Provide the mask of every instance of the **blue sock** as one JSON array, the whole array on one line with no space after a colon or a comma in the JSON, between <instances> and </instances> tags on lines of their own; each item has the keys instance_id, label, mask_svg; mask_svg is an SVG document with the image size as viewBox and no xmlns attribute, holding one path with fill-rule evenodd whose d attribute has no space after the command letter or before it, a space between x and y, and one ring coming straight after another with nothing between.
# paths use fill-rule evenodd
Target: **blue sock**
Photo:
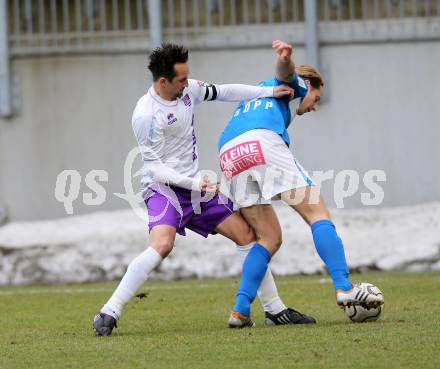
<instances>
[{"instance_id":1,"label":"blue sock","mask_svg":"<svg viewBox=\"0 0 440 369\"><path fill-rule=\"evenodd\" d=\"M326 265L329 273L333 281L334 287L336 289L349 290L353 287L348 277L349 271L346 261L344 251L344 247L342 241L336 231L334 224L329 220L319 220L311 225L311 228L316 249L319 255Z\"/></svg>"},{"instance_id":2,"label":"blue sock","mask_svg":"<svg viewBox=\"0 0 440 369\"><path fill-rule=\"evenodd\" d=\"M266 248L256 242L255 245L252 247L244 261L240 286L237 295L236 302L233 308L234 311L237 311L246 316L250 317L250 306L256 297L258 289L265 274L272 255Z\"/></svg>"}]
</instances>

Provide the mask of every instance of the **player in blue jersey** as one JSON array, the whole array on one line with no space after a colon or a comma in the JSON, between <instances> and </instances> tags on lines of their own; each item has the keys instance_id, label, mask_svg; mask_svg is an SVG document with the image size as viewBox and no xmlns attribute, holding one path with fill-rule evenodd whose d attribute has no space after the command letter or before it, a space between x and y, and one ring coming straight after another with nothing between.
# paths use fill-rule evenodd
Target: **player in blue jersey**
<instances>
[{"instance_id":1,"label":"player in blue jersey","mask_svg":"<svg viewBox=\"0 0 440 369\"><path fill-rule=\"evenodd\" d=\"M229 327L254 326L250 316L250 307L273 254L278 250L282 242L281 228L275 212L270 203L273 198L280 198L300 214L311 229L316 249L327 268L332 279L336 294L337 304L341 306L355 304L379 305L383 303L383 297L374 295L359 285L353 285L349 278L349 270L345 259L344 248L317 187L289 150L290 140L287 130L295 114L300 115L314 111L323 93L324 83L320 74L310 66L304 65L296 67L292 60L292 46L282 41L274 41L272 46L277 51L277 71L275 77L261 82L260 86L269 86L288 85L295 90L293 98L276 99L272 98L260 98L240 103L219 140L219 153L222 171L229 183L232 196L240 208L241 213L257 234L257 240L244 261L242 277L235 304L229 320ZM292 102L294 106L293 112L290 106Z\"/></svg>"}]
</instances>

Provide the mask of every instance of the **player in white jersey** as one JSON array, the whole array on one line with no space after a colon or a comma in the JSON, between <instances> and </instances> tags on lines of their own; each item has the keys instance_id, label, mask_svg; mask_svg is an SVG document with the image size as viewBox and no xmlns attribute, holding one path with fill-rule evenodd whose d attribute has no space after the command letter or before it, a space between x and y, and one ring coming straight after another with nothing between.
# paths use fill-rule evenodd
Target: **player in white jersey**
<instances>
[{"instance_id":1,"label":"player in white jersey","mask_svg":"<svg viewBox=\"0 0 440 369\"><path fill-rule=\"evenodd\" d=\"M234 200L239 204L241 213L255 231L257 240L244 261L241 283L229 322L230 327L251 326L250 307L255 297L260 282L266 271L271 258L281 245L281 230L279 222L270 202L275 198L280 198L298 212L310 227L317 252L326 265L336 291L336 300L339 305L356 304L378 305L383 303L383 298L360 286L352 284L349 278L349 270L345 259L344 248L317 187L294 157L289 148L290 140L287 130L295 113L299 115L315 110L323 92L324 82L319 73L308 65L295 67L291 58L292 47L283 41L274 41L273 47L277 52L277 75L260 83L260 86L271 86L288 85L295 90L292 100L298 104L292 114L289 105L290 99L259 98L254 100L241 102L234 113L219 140L219 153L222 170L225 176L229 180Z\"/></svg>"},{"instance_id":2,"label":"player in white jersey","mask_svg":"<svg viewBox=\"0 0 440 369\"><path fill-rule=\"evenodd\" d=\"M255 239L253 231L239 213L234 213L232 203L229 199L218 197L218 183L211 183L199 176L198 153L194 125L194 111L195 105L204 101L236 101L267 97L280 98L292 94L293 90L289 86L261 87L234 84L226 85L213 85L194 80L188 80L188 51L179 45L165 44L151 53L149 68L153 75L153 85L137 104L132 117L133 130L139 144L144 164L144 175L142 179L142 186L149 216L150 246L132 261L119 285L111 297L95 318L93 324L95 331L101 335L110 335L125 306L153 271L172 250L177 232L185 236L185 227L206 237L210 234L219 233L235 242L238 246L240 260L244 260ZM284 305L279 296L271 271L267 270L259 291L259 296L266 315L266 325L286 324L300 324L315 323L314 319ZM202 194L210 193L211 197L200 199ZM194 204L194 198L201 200L198 204Z\"/></svg>"}]
</instances>

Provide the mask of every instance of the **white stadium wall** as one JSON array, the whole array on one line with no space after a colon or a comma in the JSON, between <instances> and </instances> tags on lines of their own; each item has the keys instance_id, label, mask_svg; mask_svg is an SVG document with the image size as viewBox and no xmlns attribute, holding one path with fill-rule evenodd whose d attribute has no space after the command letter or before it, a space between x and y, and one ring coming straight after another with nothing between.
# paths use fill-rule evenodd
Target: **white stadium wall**
<instances>
[{"instance_id":1,"label":"white stadium wall","mask_svg":"<svg viewBox=\"0 0 440 369\"><path fill-rule=\"evenodd\" d=\"M54 191L57 174L66 169L76 169L82 176L79 198L72 203L75 214L129 207L127 203L112 194L124 192L123 167L127 154L136 144L132 133L130 119L134 104L150 84L146 54L25 58L13 60L12 69L19 86L20 109L17 115L8 120L0 119L0 206L7 205L9 220L34 220L66 216L63 204L55 200ZM295 155L308 171L333 169L336 174L345 169L358 171L361 177L370 169L385 170L387 182L382 184L385 194L382 206L409 205L440 200L440 173L438 169L440 154L440 108L438 87L440 83L440 42L403 43L324 46L320 50L328 81L328 97L318 112L298 119L291 130ZM191 52L190 66L193 78L220 83L240 82L253 84L272 75L274 66L274 56L268 45L265 49L198 51ZM202 169L217 170L216 151L217 138L236 104L215 102L202 104L196 117L196 126ZM92 192L84 183L85 175L94 168L109 172L109 181L101 183L108 194L103 205L86 207L82 200L83 192ZM324 184L324 194L330 207L337 206L333 200L333 181ZM346 207L361 207L360 193L366 190L361 186L360 191L345 201ZM297 64L305 61L305 49L299 48L294 51Z\"/></svg>"}]
</instances>

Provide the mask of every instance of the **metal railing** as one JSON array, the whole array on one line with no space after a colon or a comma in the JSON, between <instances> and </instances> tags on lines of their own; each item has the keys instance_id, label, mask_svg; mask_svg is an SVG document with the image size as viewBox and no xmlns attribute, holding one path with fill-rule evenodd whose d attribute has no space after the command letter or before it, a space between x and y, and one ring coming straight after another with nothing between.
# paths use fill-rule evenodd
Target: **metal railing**
<instances>
[{"instance_id":1,"label":"metal railing","mask_svg":"<svg viewBox=\"0 0 440 369\"><path fill-rule=\"evenodd\" d=\"M41 53L52 52L60 52L105 49L111 43L113 47L125 47L130 40L140 37L145 38L148 24L147 2L143 0L45 0L9 0L9 36L12 54L31 53L39 50ZM149 46L147 41L145 47Z\"/></svg>"},{"instance_id":2,"label":"metal railing","mask_svg":"<svg viewBox=\"0 0 440 369\"><path fill-rule=\"evenodd\" d=\"M14 88L11 73L10 62L13 57L34 55L147 51L164 39L185 44L192 48L232 48L268 45L275 36L298 45L307 45L307 63L319 67L319 45L348 42L386 42L392 40L440 40L440 0L0 0L0 118L13 115Z\"/></svg>"},{"instance_id":3,"label":"metal railing","mask_svg":"<svg viewBox=\"0 0 440 369\"><path fill-rule=\"evenodd\" d=\"M111 51L140 49L147 50L149 46L148 0L7 0L8 8L10 50L12 55L97 51ZM304 0L161 0L159 9L162 15L163 34L166 39L186 38L218 32L224 29L242 27L246 33L245 26L262 27L304 23ZM333 22L386 20L422 17L440 17L440 0L317 0L317 17L320 23Z\"/></svg>"}]
</instances>

